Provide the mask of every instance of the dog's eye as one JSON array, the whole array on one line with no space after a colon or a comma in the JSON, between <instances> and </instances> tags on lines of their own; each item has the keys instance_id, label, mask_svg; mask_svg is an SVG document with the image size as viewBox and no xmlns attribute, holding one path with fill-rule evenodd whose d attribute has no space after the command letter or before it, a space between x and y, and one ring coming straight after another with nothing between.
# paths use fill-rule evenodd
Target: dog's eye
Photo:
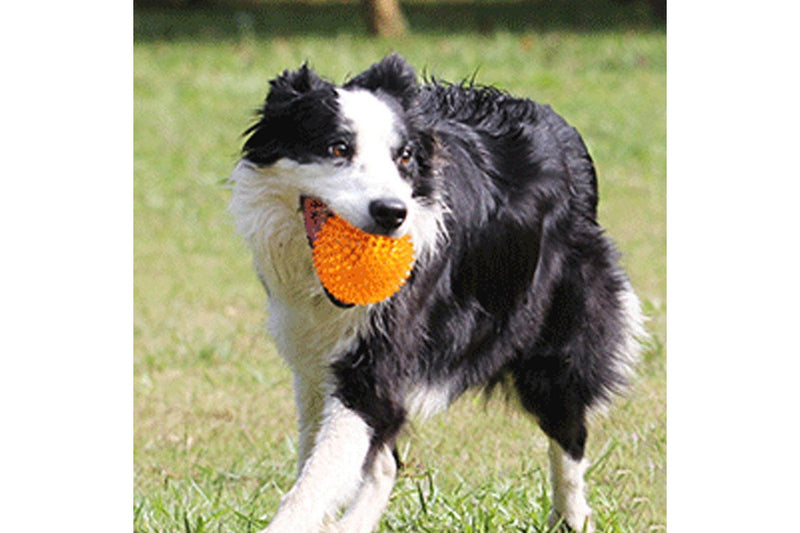
<instances>
[{"instance_id":1,"label":"dog's eye","mask_svg":"<svg viewBox=\"0 0 800 533\"><path fill-rule=\"evenodd\" d=\"M332 157L339 158L348 158L352 155L353 151L351 146L347 143L343 141L338 141L331 144L328 148L328 152Z\"/></svg>"},{"instance_id":2,"label":"dog's eye","mask_svg":"<svg viewBox=\"0 0 800 533\"><path fill-rule=\"evenodd\" d=\"M413 151L409 146L405 146L398 155L397 162L400 165L405 166L411 163L413 159Z\"/></svg>"}]
</instances>

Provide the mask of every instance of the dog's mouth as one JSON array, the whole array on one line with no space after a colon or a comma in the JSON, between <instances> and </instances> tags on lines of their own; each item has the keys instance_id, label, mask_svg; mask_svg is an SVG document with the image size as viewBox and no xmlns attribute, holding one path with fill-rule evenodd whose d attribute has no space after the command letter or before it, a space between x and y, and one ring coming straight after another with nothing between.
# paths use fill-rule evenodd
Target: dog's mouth
<instances>
[{"instance_id":1,"label":"dog's mouth","mask_svg":"<svg viewBox=\"0 0 800 533\"><path fill-rule=\"evenodd\" d=\"M300 205L303 215L305 230L309 246L313 249L315 243L320 230L324 224L334 213L328 208L326 204L319 199L307 196L301 196L300 201ZM322 285L324 291L326 295L334 305L343 308L348 308L353 307L353 304L345 303L339 300L330 293L327 288Z\"/></svg>"},{"instance_id":2,"label":"dog's mouth","mask_svg":"<svg viewBox=\"0 0 800 533\"><path fill-rule=\"evenodd\" d=\"M318 199L306 196L300 198L301 209L303 213L304 223L306 233L309 244L312 248L322 227L329 217L333 216L333 212L329 209L325 203Z\"/></svg>"}]
</instances>

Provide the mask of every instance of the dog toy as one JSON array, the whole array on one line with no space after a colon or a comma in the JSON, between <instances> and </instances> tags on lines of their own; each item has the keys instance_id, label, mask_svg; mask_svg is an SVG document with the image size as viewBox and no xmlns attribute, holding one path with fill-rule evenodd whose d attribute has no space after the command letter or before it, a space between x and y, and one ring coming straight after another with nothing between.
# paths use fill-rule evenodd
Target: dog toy
<instances>
[{"instance_id":1,"label":"dog toy","mask_svg":"<svg viewBox=\"0 0 800 533\"><path fill-rule=\"evenodd\" d=\"M321 283L336 299L346 304L365 305L379 302L392 296L405 284L411 273L414 261L414 250L412 242L408 235L398 238L371 234L354 227L337 215L330 214L320 228L313 243L313 263Z\"/></svg>"}]
</instances>

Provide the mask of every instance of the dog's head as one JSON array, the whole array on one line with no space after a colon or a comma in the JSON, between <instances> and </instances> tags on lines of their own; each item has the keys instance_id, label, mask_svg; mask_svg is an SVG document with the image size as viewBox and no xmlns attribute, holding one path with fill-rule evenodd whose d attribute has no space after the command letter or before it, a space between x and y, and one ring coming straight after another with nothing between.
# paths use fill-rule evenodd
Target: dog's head
<instances>
[{"instance_id":1,"label":"dog's head","mask_svg":"<svg viewBox=\"0 0 800 533\"><path fill-rule=\"evenodd\" d=\"M435 192L431 170L433 139L420 124L413 110L419 88L414 70L399 56L391 55L340 87L322 79L304 64L298 71L287 71L270 82L270 90L256 122L247 132L243 152L243 163L269 180L274 193L285 202L303 210L307 237L312 244L326 213L335 213L354 226L370 233L398 237L409 234L418 246L430 240L431 214Z\"/></svg>"}]
</instances>

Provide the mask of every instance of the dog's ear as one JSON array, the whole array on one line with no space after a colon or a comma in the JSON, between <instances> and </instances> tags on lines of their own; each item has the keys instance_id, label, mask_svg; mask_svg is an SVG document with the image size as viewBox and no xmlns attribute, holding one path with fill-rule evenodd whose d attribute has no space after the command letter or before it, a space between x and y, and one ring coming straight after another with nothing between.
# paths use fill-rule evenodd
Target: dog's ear
<instances>
[{"instance_id":1,"label":"dog's ear","mask_svg":"<svg viewBox=\"0 0 800 533\"><path fill-rule=\"evenodd\" d=\"M270 90L262 107L256 110L257 121L243 133L247 139L242 150L247 158L254 163L269 164L275 161L280 154L279 147L281 138L297 130L298 125L295 121L303 119L303 109L307 110L313 107L312 103L334 97L335 91L334 85L323 80L309 68L307 64L303 64L297 71L286 70L281 75L270 81Z\"/></svg>"},{"instance_id":2,"label":"dog's ear","mask_svg":"<svg viewBox=\"0 0 800 533\"><path fill-rule=\"evenodd\" d=\"M418 90L416 71L399 54L393 54L374 64L366 70L345 84L345 88L359 87L375 92L383 92L399 100L406 109L411 104Z\"/></svg>"},{"instance_id":3,"label":"dog's ear","mask_svg":"<svg viewBox=\"0 0 800 533\"><path fill-rule=\"evenodd\" d=\"M281 75L270 81L270 90L266 101L266 105L286 103L312 91L321 90L331 87L331 85L323 80L304 63L298 70L294 71L285 70Z\"/></svg>"}]
</instances>

